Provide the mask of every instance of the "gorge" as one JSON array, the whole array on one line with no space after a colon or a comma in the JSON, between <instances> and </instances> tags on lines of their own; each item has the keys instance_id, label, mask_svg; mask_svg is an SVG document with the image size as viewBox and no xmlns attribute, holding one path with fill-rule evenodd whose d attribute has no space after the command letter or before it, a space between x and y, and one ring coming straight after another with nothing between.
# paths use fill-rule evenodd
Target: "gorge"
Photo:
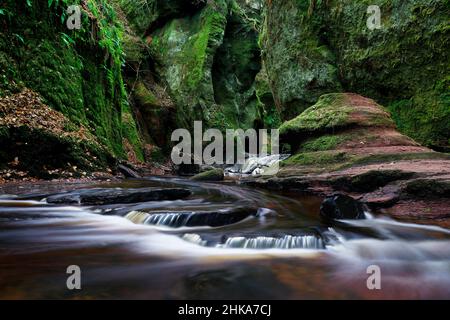
<instances>
[{"instance_id":1,"label":"gorge","mask_svg":"<svg viewBox=\"0 0 450 320\"><path fill-rule=\"evenodd\" d=\"M447 0L325 0L29 0L25 1L5 0L0 5L0 240L0 299L48 298L65 299L135 298L140 299L317 299L413 299L450 297L450 100L449 13ZM266 132L273 157L258 157L248 140L241 145L244 163L219 161L229 150L235 159L235 136L226 141L227 133ZM65 271L68 265L80 265L84 279L82 293L65 289ZM385 276L381 291L366 288L367 267L377 265ZM378 12L373 6L379 8L380 27L369 28L368 21ZM68 28L67 21L80 12L80 27ZM174 151L185 163L173 163Z\"/></svg>"}]
</instances>

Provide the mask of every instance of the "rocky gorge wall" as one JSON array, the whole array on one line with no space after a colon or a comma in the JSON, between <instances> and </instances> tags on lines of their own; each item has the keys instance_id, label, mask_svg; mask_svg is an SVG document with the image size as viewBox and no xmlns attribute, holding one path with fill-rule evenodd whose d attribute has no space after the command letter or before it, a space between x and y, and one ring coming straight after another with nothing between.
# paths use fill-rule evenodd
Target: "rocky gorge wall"
<instances>
[{"instance_id":1,"label":"rocky gorge wall","mask_svg":"<svg viewBox=\"0 0 450 320\"><path fill-rule=\"evenodd\" d=\"M147 49L144 56L152 72L153 81L147 81L147 99L138 91L139 100L154 100L153 105L157 108L160 104L155 87L159 84L170 97L175 112L172 112L173 124L178 127L191 128L194 120L203 120L205 126L223 129L230 128L252 128L261 118L261 105L256 95L255 78L261 68L260 50L258 44L258 34L260 18L260 3L250 3L246 1L225 0L203 1L146 1L140 7L136 2L129 0L119 0L119 4L129 21L132 30L139 38L145 38Z\"/></svg>"},{"instance_id":2,"label":"rocky gorge wall","mask_svg":"<svg viewBox=\"0 0 450 320\"><path fill-rule=\"evenodd\" d=\"M64 144L71 145L70 150L63 148L61 153L69 153L76 149L80 157L90 153L103 154L105 159L111 157L126 158L125 144L143 161L142 144L131 109L127 101L127 94L122 75L123 53L121 44L122 26L116 20L116 12L107 1L99 0L77 1L13 1L9 0L0 4L0 96L5 99L5 108L14 96L26 89L37 93L40 98L35 98L34 94L24 94L33 97L29 102L29 108L45 109L47 107L33 101L41 99L43 103L60 113L60 117L66 117L66 123L62 134L56 134L53 128L57 126L48 119L48 123L35 128L29 125L28 113L19 114L18 109L10 108L2 115L14 113L15 123L1 124L2 166L16 157L21 161L22 157L20 145L26 144L26 137L11 135L12 128L33 129L33 135L47 134ZM74 4L80 5L82 14L81 28L77 30L69 30L66 25L67 14L65 9ZM78 148L80 140L62 142L61 136L71 136L65 133L84 131L89 133L91 148ZM55 161L55 166L66 166L67 154L60 154L55 151L54 158L62 161ZM39 164L39 147L35 146L35 162ZM72 165L79 165L76 157L72 156ZM108 163L103 161L97 169L106 167ZM86 164L89 170L89 162L96 162L91 158ZM50 140L42 139L43 145ZM13 154L4 150L14 150Z\"/></svg>"},{"instance_id":3,"label":"rocky gorge wall","mask_svg":"<svg viewBox=\"0 0 450 320\"><path fill-rule=\"evenodd\" d=\"M12 107L17 99L23 102L30 96L30 102L44 114L49 112L47 106L61 114L53 116L59 121L56 132L75 139L71 132L83 132L83 143L77 140L69 158L79 159L78 155L96 154L78 163L96 162L101 167L110 163L111 157L141 161L160 161L171 151L170 134L176 128L191 128L195 120L202 120L205 128L233 129L240 128L285 128L291 119L303 119L300 114L317 103L322 94L352 92L374 100L388 110L401 133L428 147L445 151L449 148L450 114L448 35L448 0L365 1L303 0L148 0L16 1L8 0L0 5L0 111L6 120L0 123L0 136L3 150L14 150L24 144L14 127L30 126L26 122L14 121L25 108L16 110ZM65 24L67 17L66 8L74 3L81 6L83 28L69 31ZM368 5L378 5L381 10L381 29L371 30L366 26ZM0 153L2 164L14 162L16 156L4 151ZM32 133L46 126L33 122ZM287 141L297 140L297 135L284 136ZM65 155L60 162L68 162Z\"/></svg>"},{"instance_id":4,"label":"rocky gorge wall","mask_svg":"<svg viewBox=\"0 0 450 320\"><path fill-rule=\"evenodd\" d=\"M367 1L339 0L333 1L299 0L269 1L265 3L264 20L261 35L263 58L276 104L283 114L284 121L291 119L315 103L322 94L337 92L353 92L376 100L388 108L400 130L425 145L448 151L450 132L449 52L449 0L413 0L397 1L385 0ZM367 9L369 5L379 5L381 12L381 29L370 30L366 24L368 18Z\"/></svg>"}]
</instances>

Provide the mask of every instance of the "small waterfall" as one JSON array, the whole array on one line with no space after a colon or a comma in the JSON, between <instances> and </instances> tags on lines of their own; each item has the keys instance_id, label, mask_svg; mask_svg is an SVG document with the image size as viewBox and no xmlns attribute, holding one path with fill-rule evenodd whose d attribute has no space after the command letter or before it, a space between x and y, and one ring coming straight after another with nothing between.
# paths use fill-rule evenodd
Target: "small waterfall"
<instances>
[{"instance_id":1,"label":"small waterfall","mask_svg":"<svg viewBox=\"0 0 450 320\"><path fill-rule=\"evenodd\" d=\"M207 241L202 239L200 235L196 234L186 234L182 236L182 239L188 242L189 242L202 246L207 246Z\"/></svg>"},{"instance_id":2,"label":"small waterfall","mask_svg":"<svg viewBox=\"0 0 450 320\"><path fill-rule=\"evenodd\" d=\"M284 154L277 154L271 155L261 157L249 155L244 164L237 164L232 167L225 169L226 174L233 176L237 174L258 175L262 174L265 170L278 163L290 157L290 155Z\"/></svg>"},{"instance_id":3,"label":"small waterfall","mask_svg":"<svg viewBox=\"0 0 450 320\"><path fill-rule=\"evenodd\" d=\"M148 218L149 214L145 212L135 211L131 211L124 217L127 219L136 224L143 224L146 219Z\"/></svg>"},{"instance_id":4,"label":"small waterfall","mask_svg":"<svg viewBox=\"0 0 450 320\"><path fill-rule=\"evenodd\" d=\"M251 238L241 237L230 237L224 243L212 245L217 248L227 248L258 249L317 249L315 250L325 249L325 245L322 239L319 237L311 235L294 236L290 235L286 235L282 237L267 237L263 236ZM187 241L203 246L209 246L206 240L204 240L197 234L185 234L182 238Z\"/></svg>"},{"instance_id":5,"label":"small waterfall","mask_svg":"<svg viewBox=\"0 0 450 320\"><path fill-rule=\"evenodd\" d=\"M144 224L156 225L160 225L172 227L182 226L186 224L186 222L192 214L170 213L166 213L162 214L151 214L144 222Z\"/></svg>"},{"instance_id":6,"label":"small waterfall","mask_svg":"<svg viewBox=\"0 0 450 320\"><path fill-rule=\"evenodd\" d=\"M242 221L250 217L254 217L257 211L255 208L245 207L237 207L239 208L226 209L222 209L215 211L189 211L175 212L171 211L167 212L150 212L132 211L127 214L125 218L137 224L142 224L164 226L173 228L188 227L220 227L237 223Z\"/></svg>"},{"instance_id":7,"label":"small waterfall","mask_svg":"<svg viewBox=\"0 0 450 320\"><path fill-rule=\"evenodd\" d=\"M218 247L229 248L264 249L270 249L274 248L279 249L323 249L324 245L322 239L315 236L295 236L287 235L281 238L267 237L262 236L254 238L236 237L228 238L224 244L218 246Z\"/></svg>"},{"instance_id":8,"label":"small waterfall","mask_svg":"<svg viewBox=\"0 0 450 320\"><path fill-rule=\"evenodd\" d=\"M184 226L193 214L194 213L157 213L151 214L144 212L136 211L132 211L125 216L125 218L137 224L159 225L160 226L177 227Z\"/></svg>"}]
</instances>

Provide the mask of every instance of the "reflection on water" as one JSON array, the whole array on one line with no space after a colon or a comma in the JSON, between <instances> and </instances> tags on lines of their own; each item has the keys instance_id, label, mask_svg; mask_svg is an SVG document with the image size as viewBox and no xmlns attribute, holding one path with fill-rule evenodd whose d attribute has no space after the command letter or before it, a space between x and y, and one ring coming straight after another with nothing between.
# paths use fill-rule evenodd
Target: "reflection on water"
<instances>
[{"instance_id":1,"label":"reflection on water","mask_svg":"<svg viewBox=\"0 0 450 320\"><path fill-rule=\"evenodd\" d=\"M151 187L178 187L190 189L193 193L189 198L178 200L81 207L48 205L44 199L49 195L75 188L70 186L35 185L14 194L0 196L0 298L16 299L25 298L71 298L204 299L245 299L258 298L269 299L450 298L450 231L442 228L399 223L386 218L375 218L359 221L342 221L332 226L324 223L318 217L320 198L253 190L232 184L205 184L178 179L151 178L143 180L130 180L101 187L128 188ZM70 265L80 265L82 272L82 290L74 292L66 289L66 268ZM382 290L367 290L367 267L371 265L379 265L382 273Z\"/></svg>"}]
</instances>

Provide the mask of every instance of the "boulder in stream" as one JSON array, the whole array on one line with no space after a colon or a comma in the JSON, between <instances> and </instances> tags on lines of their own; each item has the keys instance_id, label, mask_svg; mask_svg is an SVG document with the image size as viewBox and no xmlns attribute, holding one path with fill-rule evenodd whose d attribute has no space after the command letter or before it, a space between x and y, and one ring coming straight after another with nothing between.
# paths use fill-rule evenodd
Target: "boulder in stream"
<instances>
[{"instance_id":1,"label":"boulder in stream","mask_svg":"<svg viewBox=\"0 0 450 320\"><path fill-rule=\"evenodd\" d=\"M73 204L94 205L113 204L124 203L122 204L141 202L151 201L174 200L186 198L191 194L191 190L180 188L161 189L151 188L141 188L137 189L88 189L78 190L66 193L49 196L47 199L47 203L56 204Z\"/></svg>"},{"instance_id":2,"label":"boulder in stream","mask_svg":"<svg viewBox=\"0 0 450 320\"><path fill-rule=\"evenodd\" d=\"M352 220L365 219L364 205L353 198L349 196L341 194L336 194L326 198L323 202L320 208L320 213L321 217L327 220L342 220L340 219Z\"/></svg>"}]
</instances>

